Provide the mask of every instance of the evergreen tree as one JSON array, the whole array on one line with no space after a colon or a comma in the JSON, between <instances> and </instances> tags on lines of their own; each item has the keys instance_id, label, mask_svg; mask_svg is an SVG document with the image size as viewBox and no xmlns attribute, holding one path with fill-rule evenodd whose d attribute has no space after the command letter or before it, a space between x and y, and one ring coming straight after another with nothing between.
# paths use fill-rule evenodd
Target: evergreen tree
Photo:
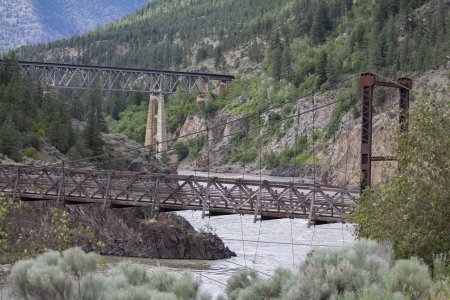
<instances>
[{"instance_id":1,"label":"evergreen tree","mask_svg":"<svg viewBox=\"0 0 450 300\"><path fill-rule=\"evenodd\" d=\"M281 77L289 81L292 79L292 63L291 54L289 46L290 44L288 38L285 42L285 46L283 47L284 49L282 55L282 62Z\"/></svg>"},{"instance_id":2,"label":"evergreen tree","mask_svg":"<svg viewBox=\"0 0 450 300\"><path fill-rule=\"evenodd\" d=\"M272 76L277 82L281 79L282 73L281 75L282 69L282 59L283 49L279 34L277 31L273 38L271 44L271 68Z\"/></svg>"},{"instance_id":3,"label":"evergreen tree","mask_svg":"<svg viewBox=\"0 0 450 300\"><path fill-rule=\"evenodd\" d=\"M312 43L316 45L322 43L325 39L326 32L330 27L330 22L328 16L327 6L325 0L320 0L317 4L316 10L313 17L313 22L312 22L310 35L311 37Z\"/></svg>"},{"instance_id":4,"label":"evergreen tree","mask_svg":"<svg viewBox=\"0 0 450 300\"><path fill-rule=\"evenodd\" d=\"M214 65L216 69L220 67L218 66L224 65L225 61L224 56L223 58L222 48L221 46L217 46L214 50Z\"/></svg>"},{"instance_id":5,"label":"evergreen tree","mask_svg":"<svg viewBox=\"0 0 450 300\"><path fill-rule=\"evenodd\" d=\"M321 51L319 54L318 63L316 67L316 73L319 77L319 85L321 85L327 81L327 54L325 51Z\"/></svg>"},{"instance_id":6,"label":"evergreen tree","mask_svg":"<svg viewBox=\"0 0 450 300\"><path fill-rule=\"evenodd\" d=\"M18 152L20 147L19 142L21 138L20 134L17 130L12 119L9 115L4 121L0 128L0 152L6 155L15 160L21 159Z\"/></svg>"},{"instance_id":7,"label":"evergreen tree","mask_svg":"<svg viewBox=\"0 0 450 300\"><path fill-rule=\"evenodd\" d=\"M103 149L104 143L102 137L102 132L106 131L106 123L103 116L102 110L101 99L98 90L91 90L88 96L88 101L89 109L86 120L86 126L83 131L82 134L85 146L90 150L91 150L94 156L100 155L103 153Z\"/></svg>"},{"instance_id":8,"label":"evergreen tree","mask_svg":"<svg viewBox=\"0 0 450 300\"><path fill-rule=\"evenodd\" d=\"M43 113L46 124L46 131L48 140L59 150L64 153L67 153L74 143L74 135L72 127L71 120L67 105L62 102L62 100L56 98L58 95L53 95L46 98L42 108Z\"/></svg>"}]
</instances>

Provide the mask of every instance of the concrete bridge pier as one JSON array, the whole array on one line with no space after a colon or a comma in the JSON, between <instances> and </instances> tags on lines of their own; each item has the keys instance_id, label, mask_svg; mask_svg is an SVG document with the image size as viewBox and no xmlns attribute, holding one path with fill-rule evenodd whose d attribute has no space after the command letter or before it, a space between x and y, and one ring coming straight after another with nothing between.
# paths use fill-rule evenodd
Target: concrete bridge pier
<instances>
[{"instance_id":1,"label":"concrete bridge pier","mask_svg":"<svg viewBox=\"0 0 450 300\"><path fill-rule=\"evenodd\" d=\"M148 110L146 132L144 145L147 146L158 144L156 150L160 152L167 150L167 141L166 116L165 107L164 96L162 93L158 95L154 94L150 95L149 105ZM157 116L156 129L155 126L155 104L157 104ZM156 134L156 140L155 137L155 132Z\"/></svg>"},{"instance_id":2,"label":"concrete bridge pier","mask_svg":"<svg viewBox=\"0 0 450 300\"><path fill-rule=\"evenodd\" d=\"M219 95L223 93L227 88L228 87L228 83L227 82L222 80L219 85L217 89L217 94Z\"/></svg>"},{"instance_id":3,"label":"concrete bridge pier","mask_svg":"<svg viewBox=\"0 0 450 300\"><path fill-rule=\"evenodd\" d=\"M197 88L199 92L199 94L197 97L197 103L201 105L203 105L208 101L209 93L209 80L202 78L196 81Z\"/></svg>"},{"instance_id":4,"label":"concrete bridge pier","mask_svg":"<svg viewBox=\"0 0 450 300\"><path fill-rule=\"evenodd\" d=\"M157 134L156 139L158 143L158 152L166 151L168 147L167 142L166 116L165 107L164 95L162 93L157 97L158 105L157 128Z\"/></svg>"},{"instance_id":5,"label":"concrete bridge pier","mask_svg":"<svg viewBox=\"0 0 450 300\"><path fill-rule=\"evenodd\" d=\"M155 127L154 121L155 115L154 116L155 110L155 105L156 97L154 94L150 94L149 105L148 109L147 122L144 145L146 146L150 146L154 143Z\"/></svg>"}]
</instances>

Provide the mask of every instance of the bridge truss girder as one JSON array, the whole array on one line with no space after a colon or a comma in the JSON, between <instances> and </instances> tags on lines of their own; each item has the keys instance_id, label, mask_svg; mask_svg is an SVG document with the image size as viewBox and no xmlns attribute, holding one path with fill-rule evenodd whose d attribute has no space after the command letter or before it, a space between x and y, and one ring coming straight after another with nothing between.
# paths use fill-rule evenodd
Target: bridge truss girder
<instances>
[{"instance_id":1,"label":"bridge truss girder","mask_svg":"<svg viewBox=\"0 0 450 300\"><path fill-rule=\"evenodd\" d=\"M301 218L308 219L309 223L317 221L334 222L344 222L356 204L355 191L329 186L310 185L288 182L279 182L224 178L214 178L159 174L131 174L127 172L116 172L70 169L59 167L28 167L0 166L0 193L25 201L48 200L55 200L60 203L75 204L94 203L109 207L151 207L154 211L175 210L202 210L204 217L207 213L250 214L254 215L254 221L258 218Z\"/></svg>"},{"instance_id":2,"label":"bridge truss girder","mask_svg":"<svg viewBox=\"0 0 450 300\"><path fill-rule=\"evenodd\" d=\"M235 77L227 75L189 72L182 72L138 69L120 68L93 66L87 66L67 64L43 63L18 61L22 68L34 79L38 81L43 85L59 88L70 89L90 89L94 88L106 91L136 92L157 93L169 94L178 91L184 94L191 94L195 92L201 94L208 90L208 87L213 81L226 82L230 81ZM0 65L4 63L0 60Z\"/></svg>"}]
</instances>

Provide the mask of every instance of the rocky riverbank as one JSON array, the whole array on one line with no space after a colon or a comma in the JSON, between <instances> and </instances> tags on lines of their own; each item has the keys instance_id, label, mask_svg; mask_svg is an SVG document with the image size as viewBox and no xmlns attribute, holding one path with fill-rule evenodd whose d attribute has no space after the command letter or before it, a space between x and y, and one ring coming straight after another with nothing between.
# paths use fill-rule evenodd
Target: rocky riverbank
<instances>
[{"instance_id":1,"label":"rocky riverbank","mask_svg":"<svg viewBox=\"0 0 450 300\"><path fill-rule=\"evenodd\" d=\"M210 260L228 258L237 255L225 246L223 242L218 236L208 232L197 232L186 219L175 214L169 213L162 213L157 216L152 215L150 209L140 208L103 208L99 205L92 204L80 205L68 205L64 207L55 208L51 202L22 202L21 207L9 215L11 241L18 240L25 242L24 248L17 251L29 251L30 245L38 251L43 251L47 248L58 250L64 248L77 246L88 252L93 252L104 255L162 259L193 259Z\"/></svg>"},{"instance_id":2,"label":"rocky riverbank","mask_svg":"<svg viewBox=\"0 0 450 300\"><path fill-rule=\"evenodd\" d=\"M171 259L196 259L209 260L227 258L237 255L224 245L223 241L216 235L206 232L197 232L185 218L171 213L162 213L155 218L145 218L145 211L137 209L126 209L129 211L122 211L114 209L103 212L94 212L94 219L80 215L74 223L90 222L89 228L94 228L93 240L101 242L105 246L99 247L83 238L77 239L77 245L81 247L86 251L94 251L104 255L150 258Z\"/></svg>"}]
</instances>

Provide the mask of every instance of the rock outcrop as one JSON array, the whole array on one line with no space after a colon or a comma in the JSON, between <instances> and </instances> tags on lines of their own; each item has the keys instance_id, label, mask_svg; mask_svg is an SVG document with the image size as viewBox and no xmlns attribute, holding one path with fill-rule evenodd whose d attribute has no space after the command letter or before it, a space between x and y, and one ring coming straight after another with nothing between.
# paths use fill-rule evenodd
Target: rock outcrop
<instances>
[{"instance_id":1,"label":"rock outcrop","mask_svg":"<svg viewBox=\"0 0 450 300\"><path fill-rule=\"evenodd\" d=\"M70 208L71 222L74 227L87 226L92 233L91 239L79 237L75 243L86 251L94 251L103 255L169 259L203 259L208 260L228 258L237 255L226 247L223 242L218 236L211 233L201 233L196 231L187 220L180 216L169 213L161 213L157 218L149 218L149 211L137 208L125 209L112 209L104 210L97 206L85 207L77 206ZM98 247L96 243L89 240L103 243L105 247Z\"/></svg>"},{"instance_id":2,"label":"rock outcrop","mask_svg":"<svg viewBox=\"0 0 450 300\"><path fill-rule=\"evenodd\" d=\"M208 232L197 232L186 219L175 214L169 213L161 213L155 217L149 208L103 208L99 205L94 204L78 205L68 205L57 210L51 202L23 202L23 207L13 217L14 228L11 232L13 239L23 238L32 245L36 242L41 248L60 249L61 245L50 237L54 232L54 226L68 226L67 232L69 232L62 247L80 247L87 252L93 252L104 255L147 258L176 259L197 259L208 260L228 258L237 255L226 247L223 242L218 236ZM53 219L55 212L60 212L60 209L64 210L69 219L67 223L54 223ZM26 228L26 235L21 237L22 228Z\"/></svg>"}]
</instances>

